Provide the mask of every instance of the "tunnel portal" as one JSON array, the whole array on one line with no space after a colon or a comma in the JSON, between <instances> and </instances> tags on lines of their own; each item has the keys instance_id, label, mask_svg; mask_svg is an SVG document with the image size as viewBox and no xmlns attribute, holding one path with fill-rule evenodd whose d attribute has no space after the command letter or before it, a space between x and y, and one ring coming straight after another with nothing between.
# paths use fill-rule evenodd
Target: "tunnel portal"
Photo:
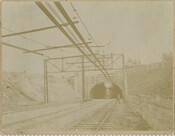
<instances>
[{"instance_id":1,"label":"tunnel portal","mask_svg":"<svg viewBox=\"0 0 175 136\"><path fill-rule=\"evenodd\" d=\"M92 87L92 89L90 91L90 95L91 99L109 99L116 98L118 97L123 98L123 94L121 88L117 85L113 83L109 88L105 87L105 83L103 82L101 83L99 83Z\"/></svg>"}]
</instances>

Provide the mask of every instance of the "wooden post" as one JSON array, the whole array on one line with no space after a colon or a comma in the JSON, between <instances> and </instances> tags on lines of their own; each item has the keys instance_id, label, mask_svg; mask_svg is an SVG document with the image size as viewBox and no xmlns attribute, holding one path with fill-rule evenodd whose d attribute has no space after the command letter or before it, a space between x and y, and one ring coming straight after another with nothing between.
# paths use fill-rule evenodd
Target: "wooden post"
<instances>
[{"instance_id":1,"label":"wooden post","mask_svg":"<svg viewBox=\"0 0 175 136\"><path fill-rule=\"evenodd\" d=\"M113 54L111 52L111 67L113 70Z\"/></svg>"},{"instance_id":2,"label":"wooden post","mask_svg":"<svg viewBox=\"0 0 175 136\"><path fill-rule=\"evenodd\" d=\"M82 56L82 101L85 101L85 79L84 66L84 56Z\"/></svg>"},{"instance_id":3,"label":"wooden post","mask_svg":"<svg viewBox=\"0 0 175 136\"><path fill-rule=\"evenodd\" d=\"M124 58L124 54L120 55L122 56L122 65L123 69L122 67L123 74L124 88L124 94L127 95L128 93L127 81L127 77L125 69L125 65Z\"/></svg>"},{"instance_id":4,"label":"wooden post","mask_svg":"<svg viewBox=\"0 0 175 136\"><path fill-rule=\"evenodd\" d=\"M62 59L62 71L64 71L64 58L62 57L61 61Z\"/></svg>"},{"instance_id":5,"label":"wooden post","mask_svg":"<svg viewBox=\"0 0 175 136\"><path fill-rule=\"evenodd\" d=\"M124 54L121 54L122 60L122 69L123 81L124 95L125 93L125 80L124 67Z\"/></svg>"},{"instance_id":6,"label":"wooden post","mask_svg":"<svg viewBox=\"0 0 175 136\"><path fill-rule=\"evenodd\" d=\"M103 65L105 69L105 55L103 53Z\"/></svg>"},{"instance_id":7,"label":"wooden post","mask_svg":"<svg viewBox=\"0 0 175 136\"><path fill-rule=\"evenodd\" d=\"M95 67L95 71L97 69L96 65ZM95 63L97 62L96 60Z\"/></svg>"},{"instance_id":8,"label":"wooden post","mask_svg":"<svg viewBox=\"0 0 175 136\"><path fill-rule=\"evenodd\" d=\"M48 103L48 83L47 70L47 61L49 61L45 59L44 62L44 103Z\"/></svg>"}]
</instances>

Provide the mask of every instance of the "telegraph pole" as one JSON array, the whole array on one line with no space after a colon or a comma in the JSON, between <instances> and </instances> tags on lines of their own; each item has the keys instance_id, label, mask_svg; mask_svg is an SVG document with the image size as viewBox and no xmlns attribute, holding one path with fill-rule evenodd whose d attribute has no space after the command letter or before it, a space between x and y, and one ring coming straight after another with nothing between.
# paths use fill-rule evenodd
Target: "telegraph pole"
<instances>
[{"instance_id":1,"label":"telegraph pole","mask_svg":"<svg viewBox=\"0 0 175 136\"><path fill-rule=\"evenodd\" d=\"M49 60L45 59L44 60L44 103L48 103L48 82L47 69L47 61Z\"/></svg>"},{"instance_id":2,"label":"telegraph pole","mask_svg":"<svg viewBox=\"0 0 175 136\"><path fill-rule=\"evenodd\" d=\"M113 70L113 54L111 52L111 67Z\"/></svg>"},{"instance_id":3,"label":"telegraph pole","mask_svg":"<svg viewBox=\"0 0 175 136\"><path fill-rule=\"evenodd\" d=\"M103 65L105 69L105 56L103 52L103 58L102 56L103 60Z\"/></svg>"},{"instance_id":4,"label":"telegraph pole","mask_svg":"<svg viewBox=\"0 0 175 136\"><path fill-rule=\"evenodd\" d=\"M128 93L127 79L127 77L125 69L124 55L125 54L121 54L122 58L122 68L123 66L122 71L123 75L124 87L124 94L127 95Z\"/></svg>"},{"instance_id":5,"label":"telegraph pole","mask_svg":"<svg viewBox=\"0 0 175 136\"><path fill-rule=\"evenodd\" d=\"M85 79L84 66L84 56L82 56L82 100L84 103L85 99Z\"/></svg>"},{"instance_id":6,"label":"telegraph pole","mask_svg":"<svg viewBox=\"0 0 175 136\"><path fill-rule=\"evenodd\" d=\"M64 71L64 58L63 56L61 60L63 61L61 61L62 65L62 71Z\"/></svg>"}]
</instances>

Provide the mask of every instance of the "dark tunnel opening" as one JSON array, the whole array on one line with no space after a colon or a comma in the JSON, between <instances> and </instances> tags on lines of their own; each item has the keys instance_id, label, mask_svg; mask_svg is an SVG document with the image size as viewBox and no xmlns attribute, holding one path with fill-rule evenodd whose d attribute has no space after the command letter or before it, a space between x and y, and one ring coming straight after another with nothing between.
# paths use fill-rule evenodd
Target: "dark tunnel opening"
<instances>
[{"instance_id":1,"label":"dark tunnel opening","mask_svg":"<svg viewBox=\"0 0 175 136\"><path fill-rule=\"evenodd\" d=\"M90 91L91 100L92 99L106 99L119 98L117 97L123 98L123 94L122 90L119 86L114 83L109 88L105 87L105 83L99 83L95 85L95 87L94 85Z\"/></svg>"}]
</instances>

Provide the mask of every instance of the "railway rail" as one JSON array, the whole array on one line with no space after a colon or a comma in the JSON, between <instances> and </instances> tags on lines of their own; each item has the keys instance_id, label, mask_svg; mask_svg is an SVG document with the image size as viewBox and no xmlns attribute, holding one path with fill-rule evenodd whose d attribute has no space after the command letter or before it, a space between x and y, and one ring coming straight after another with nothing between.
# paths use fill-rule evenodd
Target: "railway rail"
<instances>
[{"instance_id":1,"label":"railway rail","mask_svg":"<svg viewBox=\"0 0 175 136\"><path fill-rule=\"evenodd\" d=\"M50 107L57 107L59 105L61 106L66 104L73 103L77 103L81 101L81 97L78 98L70 100L72 101L61 102L57 102L48 104L44 104L43 102L37 103L35 103L31 105L23 105L16 107L18 106L10 106L6 107L6 108L3 112L3 108L2 110L2 114L4 115L8 114L15 113L19 112L24 111L36 110L45 108Z\"/></svg>"},{"instance_id":2,"label":"railway rail","mask_svg":"<svg viewBox=\"0 0 175 136\"><path fill-rule=\"evenodd\" d=\"M2 127L3 130L7 130L11 129L18 130L30 128L34 128L32 127L35 126L39 125L43 123L46 123L52 120L61 118L65 116L68 116L73 113L81 110L90 108L94 106L101 105L105 104L106 102L107 101L101 102L102 101L97 101L93 102L89 101L89 102L78 104L77 106L73 105L75 106L65 108L60 110L61 109L56 110L56 111L45 114L32 117L22 120L17 121L10 123L3 124Z\"/></svg>"},{"instance_id":3,"label":"railway rail","mask_svg":"<svg viewBox=\"0 0 175 136\"><path fill-rule=\"evenodd\" d=\"M63 110L60 110L46 114L41 115L30 118L24 119L26 120L17 121L15 122L2 125L3 130L4 129L9 128L18 129L18 126L21 124L24 128L29 125L34 123L36 119L37 122L35 123L41 123L41 122L42 121L46 121L52 119L49 117L53 117L57 116L58 117L63 116L72 112L79 110L83 108L88 108L86 107L92 106L92 103L85 103L87 104L77 105L79 106L74 106L70 108L70 107ZM46 119L43 120L43 118L44 118ZM26 124L26 125L23 124L27 123ZM41 121L40 121L39 120L41 119Z\"/></svg>"},{"instance_id":4,"label":"railway rail","mask_svg":"<svg viewBox=\"0 0 175 136\"><path fill-rule=\"evenodd\" d=\"M145 130L151 129L150 127L145 121L139 114L134 112L133 109L131 109L127 103L116 103L116 102L115 98L114 100L109 103L108 103L103 107L92 114L85 117L83 117L77 121L64 128L63 130L85 130L83 131L90 130L96 131L103 130Z\"/></svg>"},{"instance_id":5,"label":"railway rail","mask_svg":"<svg viewBox=\"0 0 175 136\"><path fill-rule=\"evenodd\" d=\"M63 109L57 109L56 111L41 115L25 119L26 120L17 121L15 122L2 125L2 130L7 130L11 129L19 131L26 131L36 129L41 129L41 130L49 125L50 128L56 128L59 130L85 130L83 131L90 130L94 131L105 130L146 130L150 129L150 128L140 115L134 113L133 109L130 108L128 104L123 102L119 104L120 103L116 103L116 99L111 99L113 100L105 100L101 101L95 100L80 104L75 106L75 105L71 107L66 107ZM65 121L65 125L63 122L61 121ZM84 113L80 113L80 112L80 111ZM61 124L58 122L62 122Z\"/></svg>"},{"instance_id":6,"label":"railway rail","mask_svg":"<svg viewBox=\"0 0 175 136\"><path fill-rule=\"evenodd\" d=\"M78 120L79 121L74 122L68 126L67 126L62 130L90 130L88 129L93 130L100 130L105 127L108 128L112 126L112 124L110 123L106 123L106 121L110 116L113 110L116 103L115 104L115 100L112 100L112 101L108 103L100 109L93 113L89 115L84 116ZM98 117L96 116L97 114L98 116ZM102 114L99 114L100 113Z\"/></svg>"}]
</instances>

